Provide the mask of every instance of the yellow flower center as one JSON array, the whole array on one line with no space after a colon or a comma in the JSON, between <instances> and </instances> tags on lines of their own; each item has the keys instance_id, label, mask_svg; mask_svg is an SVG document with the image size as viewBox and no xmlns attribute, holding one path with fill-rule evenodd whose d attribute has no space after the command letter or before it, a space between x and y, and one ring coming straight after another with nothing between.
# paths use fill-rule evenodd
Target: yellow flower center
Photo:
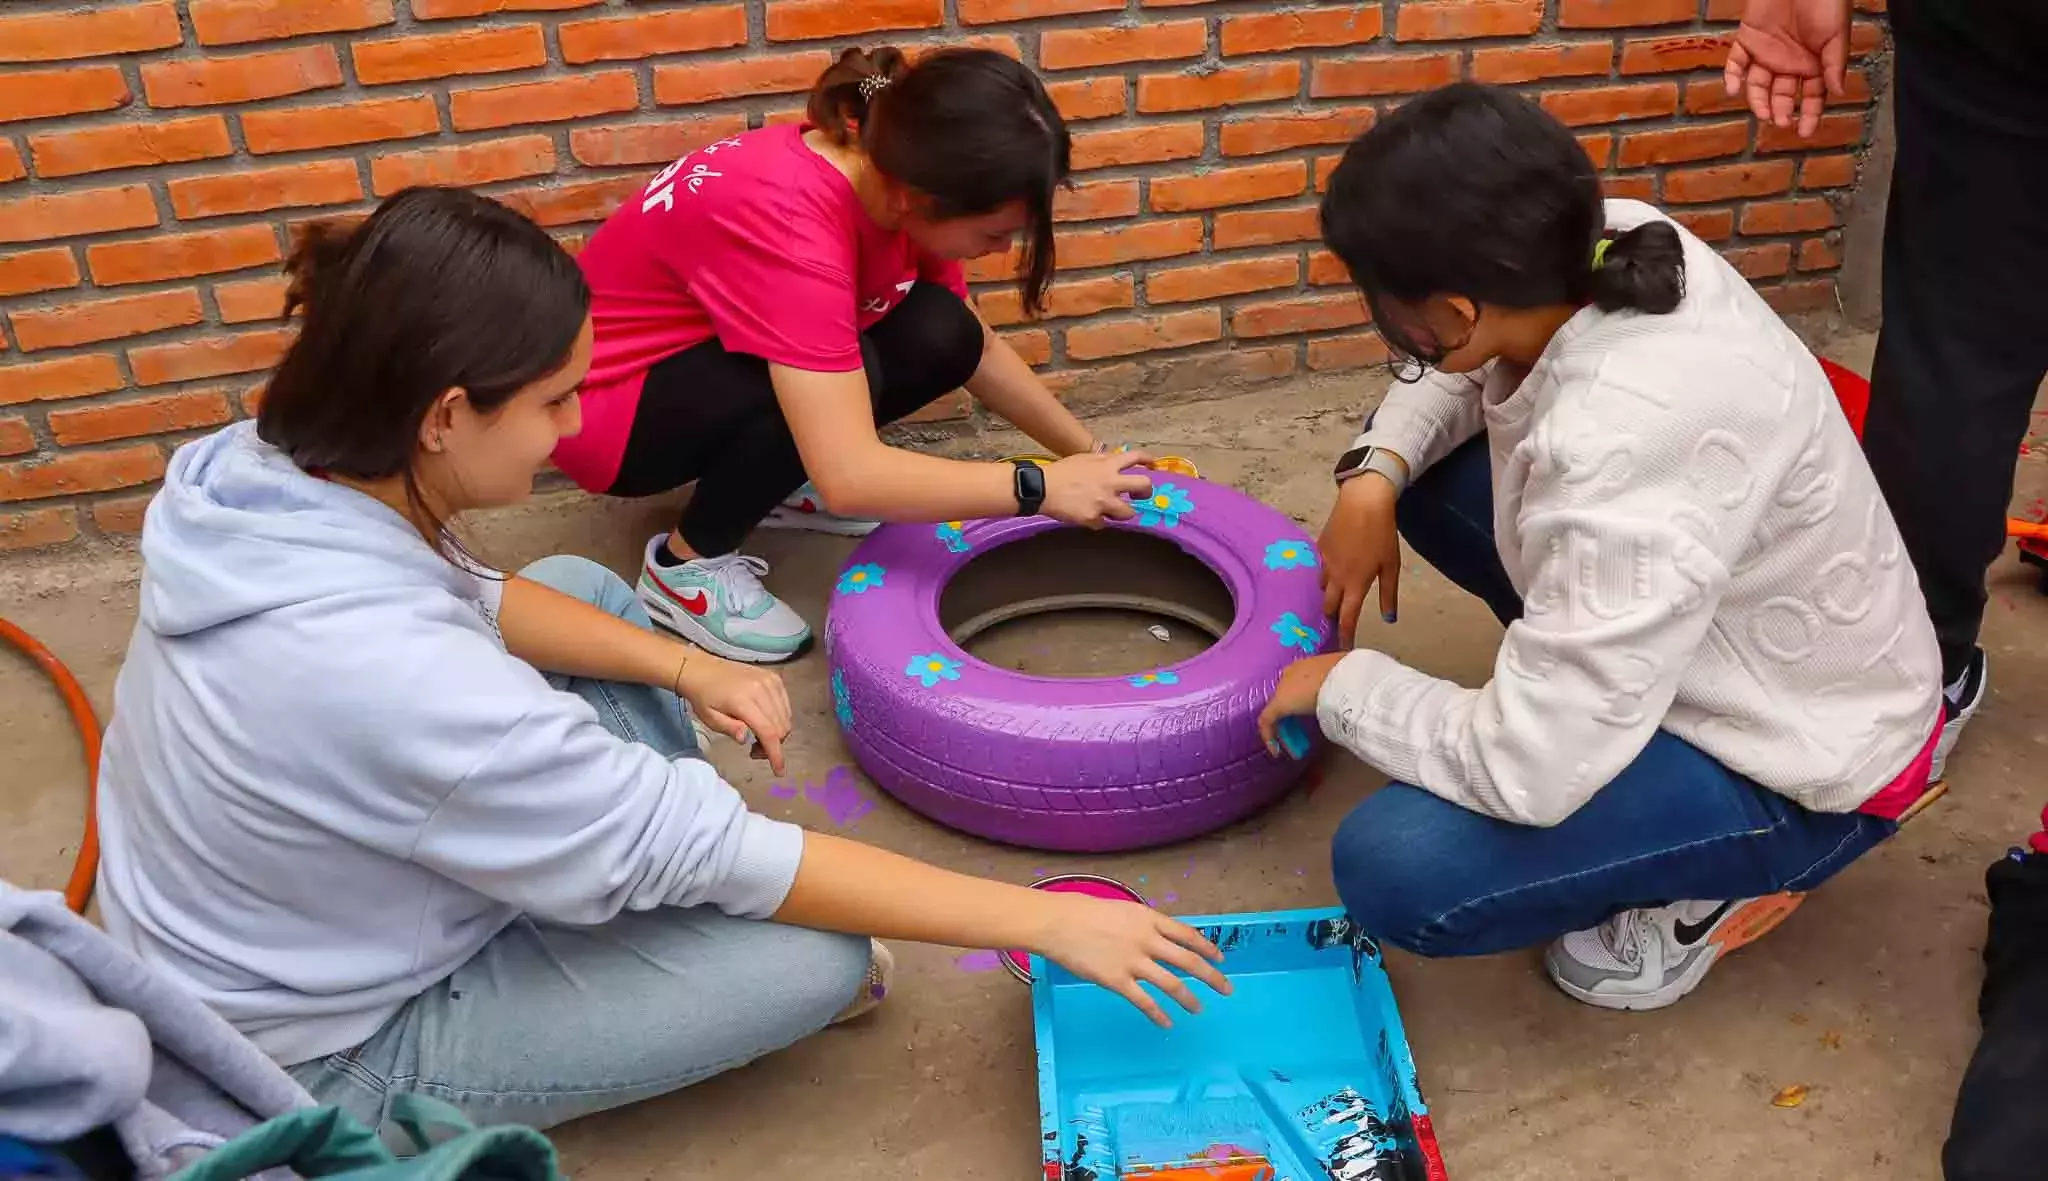
<instances>
[{"instance_id":1,"label":"yellow flower center","mask_svg":"<svg viewBox=\"0 0 2048 1181\"><path fill-rule=\"evenodd\" d=\"M1164 495L1158 495L1153 498L1154 505L1164 508L1164 507L1170 507L1171 503L1170 498Z\"/></svg>"},{"instance_id":2,"label":"yellow flower center","mask_svg":"<svg viewBox=\"0 0 2048 1181\"><path fill-rule=\"evenodd\" d=\"M1281 557L1286 560L1291 560L1297 557L1297 551L1291 548L1282 551Z\"/></svg>"},{"instance_id":3,"label":"yellow flower center","mask_svg":"<svg viewBox=\"0 0 2048 1181\"><path fill-rule=\"evenodd\" d=\"M928 666L931 671L938 672L942 672L944 668L943 664L938 661L931 661Z\"/></svg>"},{"instance_id":4,"label":"yellow flower center","mask_svg":"<svg viewBox=\"0 0 2048 1181\"><path fill-rule=\"evenodd\" d=\"M866 573L859 571L854 571L851 576L851 580L855 582L865 581Z\"/></svg>"},{"instance_id":5,"label":"yellow flower center","mask_svg":"<svg viewBox=\"0 0 2048 1181\"><path fill-rule=\"evenodd\" d=\"M963 522L959 521L950 521L945 524L950 529L958 531L963 528Z\"/></svg>"}]
</instances>

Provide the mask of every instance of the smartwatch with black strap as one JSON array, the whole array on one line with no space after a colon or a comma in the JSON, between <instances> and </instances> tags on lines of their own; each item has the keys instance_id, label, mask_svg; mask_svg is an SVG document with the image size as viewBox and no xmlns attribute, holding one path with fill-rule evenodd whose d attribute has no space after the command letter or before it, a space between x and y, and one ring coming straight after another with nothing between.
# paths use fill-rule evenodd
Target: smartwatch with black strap
<instances>
[{"instance_id":1,"label":"smartwatch with black strap","mask_svg":"<svg viewBox=\"0 0 2048 1181\"><path fill-rule=\"evenodd\" d=\"M1012 461L1014 466L1013 487L1017 505L1017 515L1021 517L1035 516L1040 513L1046 497L1046 479L1044 469L1032 460L1021 459Z\"/></svg>"}]
</instances>

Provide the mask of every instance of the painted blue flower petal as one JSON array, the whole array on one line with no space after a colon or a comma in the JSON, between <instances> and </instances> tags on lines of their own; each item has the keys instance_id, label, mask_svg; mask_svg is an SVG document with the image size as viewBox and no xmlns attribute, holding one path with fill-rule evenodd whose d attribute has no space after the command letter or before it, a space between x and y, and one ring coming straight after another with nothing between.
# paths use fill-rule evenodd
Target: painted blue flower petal
<instances>
[{"instance_id":1,"label":"painted blue flower petal","mask_svg":"<svg viewBox=\"0 0 2048 1181\"><path fill-rule=\"evenodd\" d=\"M935 536L945 544L949 551L956 553L967 552L971 547L964 534L964 521L941 522L935 529Z\"/></svg>"},{"instance_id":2,"label":"painted blue flower petal","mask_svg":"<svg viewBox=\"0 0 2048 1181\"><path fill-rule=\"evenodd\" d=\"M924 688L934 688L941 680L956 681L961 677L961 664L939 653L929 653L912 657L906 666L905 675L920 682Z\"/></svg>"},{"instance_id":3,"label":"painted blue flower petal","mask_svg":"<svg viewBox=\"0 0 2048 1181\"><path fill-rule=\"evenodd\" d=\"M1180 679L1176 671L1169 669L1163 669L1131 675L1128 682L1134 687L1144 688L1154 685L1177 685Z\"/></svg>"},{"instance_id":4,"label":"painted blue flower petal","mask_svg":"<svg viewBox=\"0 0 2048 1181\"><path fill-rule=\"evenodd\" d=\"M831 684L834 701L835 714L842 727L849 728L853 725L854 719L850 694L842 670L835 669L832 674Z\"/></svg>"},{"instance_id":5,"label":"painted blue flower petal","mask_svg":"<svg viewBox=\"0 0 2048 1181\"><path fill-rule=\"evenodd\" d=\"M885 571L883 567L872 563L864 563L850 567L842 572L837 587L838 592L844 594L863 594L872 589L878 589L884 585Z\"/></svg>"},{"instance_id":6,"label":"painted blue flower petal","mask_svg":"<svg viewBox=\"0 0 2048 1181\"><path fill-rule=\"evenodd\" d=\"M1285 539L1269 544L1265 552L1264 559L1266 567L1271 570L1287 570L1316 567L1317 559L1313 546L1304 541Z\"/></svg>"},{"instance_id":7,"label":"painted blue flower petal","mask_svg":"<svg viewBox=\"0 0 2048 1181\"><path fill-rule=\"evenodd\" d=\"M1294 612L1286 612L1273 624L1271 629L1285 647L1298 650L1306 654L1313 655L1319 650L1323 638L1320 630L1304 623Z\"/></svg>"},{"instance_id":8,"label":"painted blue flower petal","mask_svg":"<svg viewBox=\"0 0 2048 1181\"><path fill-rule=\"evenodd\" d=\"M1133 502L1141 526L1173 528L1178 526L1182 517L1194 511L1194 504L1185 490L1172 483L1155 484L1151 496L1141 501Z\"/></svg>"}]
</instances>

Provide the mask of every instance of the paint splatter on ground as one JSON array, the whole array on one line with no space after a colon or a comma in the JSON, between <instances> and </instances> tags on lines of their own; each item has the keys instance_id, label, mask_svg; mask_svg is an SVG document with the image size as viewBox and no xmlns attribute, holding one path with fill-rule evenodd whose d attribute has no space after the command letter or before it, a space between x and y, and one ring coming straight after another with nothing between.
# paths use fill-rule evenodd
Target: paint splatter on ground
<instances>
[{"instance_id":1,"label":"paint splatter on ground","mask_svg":"<svg viewBox=\"0 0 2048 1181\"><path fill-rule=\"evenodd\" d=\"M1000 953L990 950L976 950L963 953L955 958L953 965L962 972L976 973L999 970L1002 963Z\"/></svg>"},{"instance_id":2,"label":"paint splatter on ground","mask_svg":"<svg viewBox=\"0 0 2048 1181\"><path fill-rule=\"evenodd\" d=\"M801 791L799 784L778 782L770 785L768 790L770 795L779 799L796 799Z\"/></svg>"},{"instance_id":3,"label":"paint splatter on ground","mask_svg":"<svg viewBox=\"0 0 2048 1181\"><path fill-rule=\"evenodd\" d=\"M833 767L822 783L804 785L804 795L807 800L822 807L833 824L843 827L852 827L863 817L875 810L876 804L862 792L851 768L844 765Z\"/></svg>"},{"instance_id":4,"label":"paint splatter on ground","mask_svg":"<svg viewBox=\"0 0 2048 1181\"><path fill-rule=\"evenodd\" d=\"M1170 904L1177 903L1181 896L1176 892L1169 891L1164 896L1162 901L1166 904Z\"/></svg>"}]
</instances>

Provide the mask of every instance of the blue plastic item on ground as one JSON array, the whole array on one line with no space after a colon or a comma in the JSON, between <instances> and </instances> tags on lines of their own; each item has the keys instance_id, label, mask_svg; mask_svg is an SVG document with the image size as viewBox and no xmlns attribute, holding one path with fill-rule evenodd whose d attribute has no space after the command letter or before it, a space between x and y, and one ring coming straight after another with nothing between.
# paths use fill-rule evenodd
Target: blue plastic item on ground
<instances>
[{"instance_id":1,"label":"blue plastic item on ground","mask_svg":"<svg viewBox=\"0 0 2048 1181\"><path fill-rule=\"evenodd\" d=\"M1158 1029L1121 998L1035 956L1031 962L1045 1181L1442 1181L1446 1176L1378 946L1335 908L1186 918L1224 951L1234 995L1216 998L1197 983L1206 1011L1190 1015L1162 1000L1176 1020L1171 1030Z\"/></svg>"}]
</instances>

